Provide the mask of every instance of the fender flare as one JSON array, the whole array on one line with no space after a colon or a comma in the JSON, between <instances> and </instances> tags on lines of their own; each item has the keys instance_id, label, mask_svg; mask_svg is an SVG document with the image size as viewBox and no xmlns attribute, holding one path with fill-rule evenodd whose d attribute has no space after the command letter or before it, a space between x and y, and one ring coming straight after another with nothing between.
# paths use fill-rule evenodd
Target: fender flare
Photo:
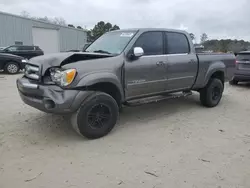
<instances>
[{"instance_id":1,"label":"fender flare","mask_svg":"<svg viewBox=\"0 0 250 188\"><path fill-rule=\"evenodd\" d=\"M208 83L212 75L217 72L223 72L225 77L226 75L225 76L226 71L226 67L224 63L220 61L219 61L212 63L209 67L206 73L205 77L205 81L203 85L206 86Z\"/></svg>"},{"instance_id":2,"label":"fender flare","mask_svg":"<svg viewBox=\"0 0 250 188\"><path fill-rule=\"evenodd\" d=\"M80 80L76 86L77 87L86 87L99 83L110 83L114 85L115 85L119 92L121 96L121 99L124 100L124 93L122 85L118 78L115 74L107 72L95 72L97 73L92 73L85 76Z\"/></svg>"}]
</instances>

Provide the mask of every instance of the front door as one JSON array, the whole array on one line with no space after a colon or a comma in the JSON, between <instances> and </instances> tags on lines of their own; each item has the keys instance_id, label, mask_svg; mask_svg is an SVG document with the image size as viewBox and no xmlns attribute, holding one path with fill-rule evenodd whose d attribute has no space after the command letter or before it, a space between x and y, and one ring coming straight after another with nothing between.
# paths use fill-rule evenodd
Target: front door
<instances>
[{"instance_id":1,"label":"front door","mask_svg":"<svg viewBox=\"0 0 250 188\"><path fill-rule=\"evenodd\" d=\"M167 72L168 78L167 87L166 91L173 91L189 89L192 87L195 81L197 73L198 67L198 60L196 54L191 52L189 43L187 38L184 34L180 33L170 32L165 32L166 36L167 66Z\"/></svg>"},{"instance_id":2,"label":"front door","mask_svg":"<svg viewBox=\"0 0 250 188\"><path fill-rule=\"evenodd\" d=\"M163 32L154 31L152 32L147 32L142 34L135 43L134 47L141 47L144 51L144 55L136 60L130 61L125 62L125 76L126 80L125 80L127 88L126 89L126 96L129 100L129 98L139 97L147 95L159 93L165 91L165 85L167 81L166 68L166 64L167 58L164 53Z\"/></svg>"}]
</instances>

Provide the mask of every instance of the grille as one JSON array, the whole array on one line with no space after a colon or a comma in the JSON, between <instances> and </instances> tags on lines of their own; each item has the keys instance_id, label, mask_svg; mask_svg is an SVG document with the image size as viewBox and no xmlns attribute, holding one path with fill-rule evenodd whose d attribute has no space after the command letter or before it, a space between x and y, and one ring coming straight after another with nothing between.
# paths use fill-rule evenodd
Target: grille
<instances>
[{"instance_id":1,"label":"grille","mask_svg":"<svg viewBox=\"0 0 250 188\"><path fill-rule=\"evenodd\" d=\"M32 65L26 65L25 68L25 76L28 78L35 80L39 80L39 67Z\"/></svg>"}]
</instances>

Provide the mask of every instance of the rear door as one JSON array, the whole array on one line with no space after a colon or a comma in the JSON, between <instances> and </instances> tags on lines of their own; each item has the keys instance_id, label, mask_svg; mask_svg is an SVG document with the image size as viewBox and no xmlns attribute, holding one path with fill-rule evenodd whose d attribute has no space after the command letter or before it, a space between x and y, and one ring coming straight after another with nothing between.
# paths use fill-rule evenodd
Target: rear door
<instances>
[{"instance_id":1,"label":"rear door","mask_svg":"<svg viewBox=\"0 0 250 188\"><path fill-rule=\"evenodd\" d=\"M32 58L32 57L36 56L35 51L35 47L33 46L19 46L18 50L19 49L20 56L21 56L28 59Z\"/></svg>"},{"instance_id":2,"label":"rear door","mask_svg":"<svg viewBox=\"0 0 250 188\"><path fill-rule=\"evenodd\" d=\"M196 54L196 53L191 52L191 48L187 37L185 34L176 32L165 32L167 59L167 74L168 78L167 87L167 91L173 91L189 89L192 87L195 81L197 73L198 67L198 60Z\"/></svg>"},{"instance_id":3,"label":"rear door","mask_svg":"<svg viewBox=\"0 0 250 188\"><path fill-rule=\"evenodd\" d=\"M246 53L241 53L236 56L236 62L237 74L239 74L250 75L250 51L249 53L245 52Z\"/></svg>"}]
</instances>

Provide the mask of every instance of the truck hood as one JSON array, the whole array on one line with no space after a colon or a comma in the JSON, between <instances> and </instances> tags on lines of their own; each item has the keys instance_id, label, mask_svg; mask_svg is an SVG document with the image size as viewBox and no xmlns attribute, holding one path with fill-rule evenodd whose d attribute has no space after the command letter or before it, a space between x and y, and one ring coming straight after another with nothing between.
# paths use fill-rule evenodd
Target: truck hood
<instances>
[{"instance_id":1,"label":"truck hood","mask_svg":"<svg viewBox=\"0 0 250 188\"><path fill-rule=\"evenodd\" d=\"M95 62L100 62L104 59L114 58L114 56L112 55L100 53L77 52L76 52L67 52L65 53L61 53L51 54L40 56L35 57L30 60L29 63L41 67L43 76L44 74L48 68L55 67L71 68L82 69L88 62L92 62L91 63L92 68L94 63L95 65Z\"/></svg>"}]
</instances>

